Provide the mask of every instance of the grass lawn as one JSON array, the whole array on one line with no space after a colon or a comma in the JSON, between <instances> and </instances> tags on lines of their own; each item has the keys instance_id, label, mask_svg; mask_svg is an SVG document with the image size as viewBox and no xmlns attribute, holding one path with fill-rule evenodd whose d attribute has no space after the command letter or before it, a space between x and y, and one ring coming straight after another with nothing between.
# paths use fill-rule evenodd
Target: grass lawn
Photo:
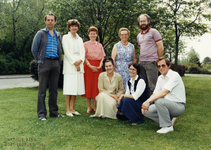
<instances>
[{"instance_id":1,"label":"grass lawn","mask_svg":"<svg viewBox=\"0 0 211 150\"><path fill-rule=\"evenodd\" d=\"M46 121L39 121L36 113L38 88L20 88L0 90L0 150L15 149L31 149L38 150L42 149L47 150L60 150L83 149L130 149L134 150L138 149L161 150L165 149L172 150L188 149L192 150L205 149L211 149L211 77L182 77L185 84L187 98L186 111L179 117L177 122L174 127L175 131L167 134L158 134L155 132L159 129L159 125L151 120L145 118L145 122L137 126L132 126L130 121L122 121L109 119L91 118L86 113L86 99L78 96L75 105L75 109L81 113L81 116L68 117L60 118L49 118L48 115ZM60 88L59 90L58 99L59 113L64 114L66 113L65 99ZM46 104L48 104L47 99L46 100Z\"/></svg>"}]
</instances>

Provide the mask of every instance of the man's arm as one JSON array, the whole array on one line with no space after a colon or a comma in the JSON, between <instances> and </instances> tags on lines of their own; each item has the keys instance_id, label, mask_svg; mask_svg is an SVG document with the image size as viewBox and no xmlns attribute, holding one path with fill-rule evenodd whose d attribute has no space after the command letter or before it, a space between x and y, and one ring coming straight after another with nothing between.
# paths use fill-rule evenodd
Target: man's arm
<instances>
[{"instance_id":1,"label":"man's arm","mask_svg":"<svg viewBox=\"0 0 211 150\"><path fill-rule=\"evenodd\" d=\"M160 41L156 42L156 44L158 48L158 57L162 57L163 55L163 53L164 49L163 44L161 39Z\"/></svg>"},{"instance_id":2,"label":"man's arm","mask_svg":"<svg viewBox=\"0 0 211 150\"><path fill-rule=\"evenodd\" d=\"M39 51L39 47L41 38L41 33L42 32L38 31L35 36L33 40L32 47L31 46L31 51L35 59L38 60L37 57Z\"/></svg>"},{"instance_id":3,"label":"man's arm","mask_svg":"<svg viewBox=\"0 0 211 150\"><path fill-rule=\"evenodd\" d=\"M164 89L159 92L150 96L150 98L143 103L142 106L142 110L144 110L144 111L141 112L144 114L145 114L145 110L147 111L148 109L151 102L152 104L154 101L167 95L170 91L166 89ZM147 101L150 101L150 103L149 102Z\"/></svg>"}]
</instances>

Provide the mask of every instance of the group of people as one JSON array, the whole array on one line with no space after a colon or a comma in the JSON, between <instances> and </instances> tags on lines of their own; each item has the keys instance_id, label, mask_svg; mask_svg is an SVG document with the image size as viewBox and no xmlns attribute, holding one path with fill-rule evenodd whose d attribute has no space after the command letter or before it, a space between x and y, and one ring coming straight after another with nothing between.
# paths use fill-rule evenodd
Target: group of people
<instances>
[{"instance_id":1,"label":"group of people","mask_svg":"<svg viewBox=\"0 0 211 150\"><path fill-rule=\"evenodd\" d=\"M57 96L58 80L59 76L62 51L62 46L64 51L63 66L63 73L64 77L63 92L65 96L66 106L66 115L72 117L75 115L80 115L80 113L74 109L76 95L80 95L86 98L87 104L87 108L86 113L96 112L89 117L97 117L127 120L131 121L133 126L144 122L144 116L145 116L159 123L161 128L157 133L166 133L174 131L173 126L178 118L184 111L186 102L184 85L179 74L170 69L171 64L169 60L163 57L163 45L160 33L155 29L150 27L150 17L146 14L141 14L138 18L139 25L142 31L138 34L137 39L140 50L140 58L139 63L136 63L135 52L135 46L128 41L130 31L126 28L120 28L119 33L120 41L114 45L111 57L106 57L102 44L96 41L98 34L98 29L92 25L88 30L88 35L90 40L84 43L82 39L77 33L80 27L80 24L77 19L70 19L67 23L68 34L64 35L62 39L60 33L55 30L56 18L55 14L51 13L45 16L45 21L46 27L38 31L33 40L32 47L32 53L38 64L39 89L38 93L37 112L39 120L46 120L47 113L45 103L46 91L49 84L49 117L65 117L58 113ZM161 74L158 78L158 69ZM91 100L93 105L91 107Z\"/></svg>"}]
</instances>

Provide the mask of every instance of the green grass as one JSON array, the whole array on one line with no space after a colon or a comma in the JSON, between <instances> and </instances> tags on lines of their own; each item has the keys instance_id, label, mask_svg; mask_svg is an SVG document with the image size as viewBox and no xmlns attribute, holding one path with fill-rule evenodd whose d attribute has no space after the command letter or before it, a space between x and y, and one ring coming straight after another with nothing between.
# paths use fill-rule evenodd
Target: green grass
<instances>
[{"instance_id":1,"label":"green grass","mask_svg":"<svg viewBox=\"0 0 211 150\"><path fill-rule=\"evenodd\" d=\"M144 123L137 126L132 126L131 122L108 119L94 118L90 118L88 114L86 114L86 100L78 95L75 104L75 109L81 113L81 116L68 117L60 118L51 118L47 117L47 121L42 121L38 120L36 112L37 102L37 88L20 88L0 90L0 149L12 149L31 149L38 150L42 149L47 150L91 149L138 149L161 150L165 149L172 150L188 149L192 150L205 149L211 149L211 84L211 77L182 77L186 88L187 102L185 111L178 119L178 121L174 127L175 131L167 134L157 134L156 132L159 128L158 124L146 118ZM58 96L59 113L64 114L66 113L65 99L60 88Z\"/></svg>"}]
</instances>

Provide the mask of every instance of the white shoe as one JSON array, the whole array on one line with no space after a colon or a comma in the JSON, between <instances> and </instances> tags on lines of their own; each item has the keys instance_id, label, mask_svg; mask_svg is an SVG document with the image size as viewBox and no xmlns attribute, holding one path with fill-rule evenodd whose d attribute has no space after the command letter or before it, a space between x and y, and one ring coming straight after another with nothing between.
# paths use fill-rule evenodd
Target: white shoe
<instances>
[{"instance_id":1,"label":"white shoe","mask_svg":"<svg viewBox=\"0 0 211 150\"><path fill-rule=\"evenodd\" d=\"M159 131L158 129L157 133L164 134L169 132L173 132L174 131L173 126L169 126L171 127L162 127Z\"/></svg>"},{"instance_id":2,"label":"white shoe","mask_svg":"<svg viewBox=\"0 0 211 150\"><path fill-rule=\"evenodd\" d=\"M173 117L171 121L172 121L172 126L174 126L178 118L177 117Z\"/></svg>"},{"instance_id":3,"label":"white shoe","mask_svg":"<svg viewBox=\"0 0 211 150\"><path fill-rule=\"evenodd\" d=\"M71 117L75 116L71 113L67 113L66 111L66 115Z\"/></svg>"},{"instance_id":4,"label":"white shoe","mask_svg":"<svg viewBox=\"0 0 211 150\"><path fill-rule=\"evenodd\" d=\"M71 112L72 114L77 115L82 115L76 111L75 112Z\"/></svg>"}]
</instances>

